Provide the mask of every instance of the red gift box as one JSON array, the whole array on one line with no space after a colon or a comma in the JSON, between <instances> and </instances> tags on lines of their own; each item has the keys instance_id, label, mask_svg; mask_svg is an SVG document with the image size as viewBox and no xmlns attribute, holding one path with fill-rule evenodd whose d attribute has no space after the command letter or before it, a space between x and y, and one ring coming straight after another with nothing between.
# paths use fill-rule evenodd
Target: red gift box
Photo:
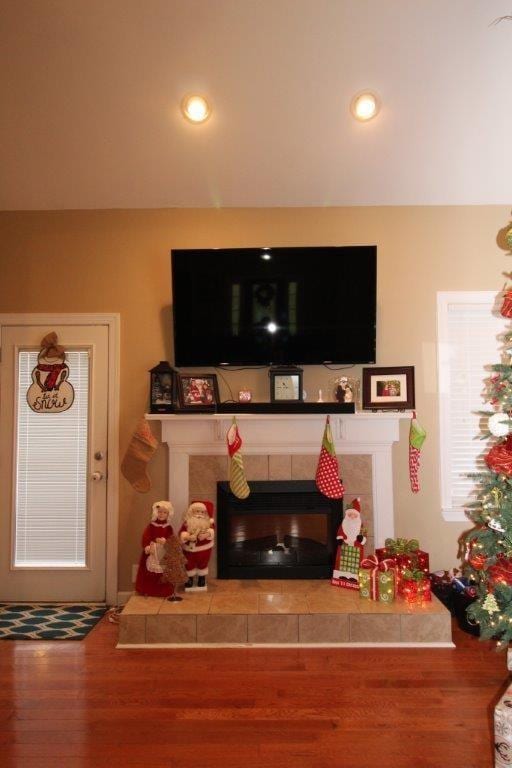
<instances>
[{"instance_id":1,"label":"red gift box","mask_svg":"<svg viewBox=\"0 0 512 768\"><path fill-rule=\"evenodd\" d=\"M419 542L413 539L409 540L402 538L385 540L385 547L376 549L375 553L379 562L387 559L391 559L395 562L397 577L397 591L401 595L401 583L404 571L421 571L427 575L429 572L429 554L419 549Z\"/></svg>"},{"instance_id":2,"label":"red gift box","mask_svg":"<svg viewBox=\"0 0 512 768\"><path fill-rule=\"evenodd\" d=\"M429 579L423 575L420 576L420 571L415 572L417 578L412 578L402 577L400 584L400 588L399 593L410 603L421 603L427 601L431 601L431 583Z\"/></svg>"}]
</instances>

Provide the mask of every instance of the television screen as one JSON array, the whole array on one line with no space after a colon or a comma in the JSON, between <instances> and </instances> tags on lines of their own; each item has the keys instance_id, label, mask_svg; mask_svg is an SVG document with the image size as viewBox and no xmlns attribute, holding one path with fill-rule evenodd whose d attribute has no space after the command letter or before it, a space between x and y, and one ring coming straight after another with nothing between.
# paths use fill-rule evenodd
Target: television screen
<instances>
[{"instance_id":1,"label":"television screen","mask_svg":"<svg viewBox=\"0 0 512 768\"><path fill-rule=\"evenodd\" d=\"M376 353L376 246L341 246L337 247L311 247L172 250L172 265L175 366L180 367L198 366L347 363L374 363Z\"/></svg>"}]
</instances>

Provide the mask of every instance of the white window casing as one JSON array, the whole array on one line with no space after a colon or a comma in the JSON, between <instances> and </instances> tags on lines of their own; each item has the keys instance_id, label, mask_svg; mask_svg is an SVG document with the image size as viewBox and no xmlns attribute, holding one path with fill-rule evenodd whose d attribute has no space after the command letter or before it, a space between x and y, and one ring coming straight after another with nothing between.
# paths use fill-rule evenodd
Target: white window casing
<instances>
[{"instance_id":1,"label":"white window casing","mask_svg":"<svg viewBox=\"0 0 512 768\"><path fill-rule=\"evenodd\" d=\"M465 506L468 502L475 501L478 490L478 482L467 474L486 470L483 458L489 448L488 441L479 439L482 433L482 415L477 412L492 408L484 397L486 390L485 381L492 374L491 365L500 363L502 359L503 342L501 336L509 327L510 323L498 313L503 294L489 291L466 292L437 292L439 417L441 506L444 519L448 521L466 521Z\"/></svg>"}]
</instances>

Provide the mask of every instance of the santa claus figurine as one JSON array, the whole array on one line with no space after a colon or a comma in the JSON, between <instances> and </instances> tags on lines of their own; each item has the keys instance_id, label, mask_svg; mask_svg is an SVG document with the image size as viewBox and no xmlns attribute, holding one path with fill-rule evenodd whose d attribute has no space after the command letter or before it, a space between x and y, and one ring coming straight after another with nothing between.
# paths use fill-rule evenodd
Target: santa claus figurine
<instances>
[{"instance_id":1,"label":"santa claus figurine","mask_svg":"<svg viewBox=\"0 0 512 768\"><path fill-rule=\"evenodd\" d=\"M203 591L207 589L206 578L208 571L208 566L214 542L213 504L209 501L193 501L188 508L179 535L187 561L186 565L188 580L185 585L185 591ZM194 580L197 575L197 585L194 584Z\"/></svg>"},{"instance_id":2,"label":"santa claus figurine","mask_svg":"<svg viewBox=\"0 0 512 768\"><path fill-rule=\"evenodd\" d=\"M336 536L338 543L332 582L339 586L348 586L358 589L358 578L359 564L363 557L363 548L366 541L366 532L362 524L360 505L360 498L355 498L350 507L345 510L343 519Z\"/></svg>"},{"instance_id":3,"label":"santa claus figurine","mask_svg":"<svg viewBox=\"0 0 512 768\"><path fill-rule=\"evenodd\" d=\"M135 586L136 591L141 595L166 598L172 596L174 591L173 585L162 580L163 566L162 562L165 555L165 543L173 534L173 529L169 521L174 513L172 505L169 501L158 501L152 505L151 521L144 530L142 537L142 549Z\"/></svg>"}]
</instances>

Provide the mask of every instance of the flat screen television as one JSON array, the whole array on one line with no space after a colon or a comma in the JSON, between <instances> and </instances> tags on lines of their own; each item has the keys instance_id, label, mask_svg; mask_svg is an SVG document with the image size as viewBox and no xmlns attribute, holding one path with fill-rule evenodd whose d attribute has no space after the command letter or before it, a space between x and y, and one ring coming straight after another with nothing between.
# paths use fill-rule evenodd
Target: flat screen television
<instances>
[{"instance_id":1,"label":"flat screen television","mask_svg":"<svg viewBox=\"0 0 512 768\"><path fill-rule=\"evenodd\" d=\"M376 246L300 247L172 250L173 316L175 360L176 367L219 366L225 365L242 366L337 363L341 364L374 363L376 358Z\"/></svg>"}]
</instances>

